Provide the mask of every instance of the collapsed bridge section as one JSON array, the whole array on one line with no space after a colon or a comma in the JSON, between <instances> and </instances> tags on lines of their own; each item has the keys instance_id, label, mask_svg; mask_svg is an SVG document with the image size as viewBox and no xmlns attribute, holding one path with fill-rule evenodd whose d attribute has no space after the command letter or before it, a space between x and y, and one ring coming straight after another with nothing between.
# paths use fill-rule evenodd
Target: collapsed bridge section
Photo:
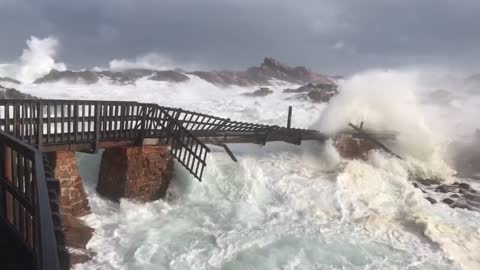
<instances>
[{"instance_id":1,"label":"collapsed bridge section","mask_svg":"<svg viewBox=\"0 0 480 270\"><path fill-rule=\"evenodd\" d=\"M27 143L33 145L43 152L66 150L94 152L99 149L125 145L141 145L152 139L159 144L168 144L174 157L197 179L201 181L206 163L206 158L210 150L207 144L221 145L228 151L227 143L253 143L262 145L272 141L282 141L294 144L300 144L302 140L325 140L325 136L315 130L298 129L278 126L234 121L230 119L174 108L138 102L71 100L41 100L0 100L0 130L13 135Z\"/></svg>"}]
</instances>

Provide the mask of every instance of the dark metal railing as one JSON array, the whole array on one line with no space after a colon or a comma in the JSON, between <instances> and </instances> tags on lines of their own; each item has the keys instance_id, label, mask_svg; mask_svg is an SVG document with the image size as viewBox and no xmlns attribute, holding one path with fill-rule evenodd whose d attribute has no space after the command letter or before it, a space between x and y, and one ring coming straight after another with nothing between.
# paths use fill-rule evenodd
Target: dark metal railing
<instances>
[{"instance_id":1,"label":"dark metal railing","mask_svg":"<svg viewBox=\"0 0 480 270\"><path fill-rule=\"evenodd\" d=\"M0 131L0 219L20 240L25 249L32 253L33 255L35 269L46 270L56 270L60 269L58 260L57 247L53 224L45 175L42 155L40 151L16 138L4 132Z\"/></svg>"}]
</instances>

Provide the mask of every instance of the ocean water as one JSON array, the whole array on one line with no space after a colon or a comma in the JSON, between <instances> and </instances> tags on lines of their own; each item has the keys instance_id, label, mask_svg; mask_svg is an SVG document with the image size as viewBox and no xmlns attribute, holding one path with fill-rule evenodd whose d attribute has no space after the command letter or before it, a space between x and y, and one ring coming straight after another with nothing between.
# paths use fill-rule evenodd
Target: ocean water
<instances>
[{"instance_id":1,"label":"ocean water","mask_svg":"<svg viewBox=\"0 0 480 270\"><path fill-rule=\"evenodd\" d=\"M438 176L448 182L456 180L446 147L455 134L467 139L475 130L475 118L469 113L477 111L479 97L461 93L446 104L431 103L429 97L429 88L424 85L417 73L394 71L369 71L340 82L340 94L328 104L317 104L282 93L282 89L296 86L274 81L273 94L262 98L247 98L240 94L256 89L238 87L220 88L192 76L190 81L176 84L141 80L134 85L120 86L104 81L91 85L61 83L17 86L21 91L44 98L71 99L135 100L188 109L235 119L270 124L285 125L288 105L294 107L293 122L295 127L314 128L332 135L347 127L347 122L360 123L373 130L395 132L399 139L389 145L405 159L399 160L380 152L371 152L366 161L340 159L330 141L323 145L308 141L299 146L275 143L262 147L251 145L231 145L240 162L234 163L221 148L212 148L203 182L199 183L177 164L168 199L142 204L126 200L114 203L100 197L95 193L100 155L77 154L77 158L93 212L84 219L96 231L88 246L96 254L92 260L74 269L480 269L480 213L452 208L442 204L431 205L408 179L412 173L427 177Z\"/></svg>"}]
</instances>

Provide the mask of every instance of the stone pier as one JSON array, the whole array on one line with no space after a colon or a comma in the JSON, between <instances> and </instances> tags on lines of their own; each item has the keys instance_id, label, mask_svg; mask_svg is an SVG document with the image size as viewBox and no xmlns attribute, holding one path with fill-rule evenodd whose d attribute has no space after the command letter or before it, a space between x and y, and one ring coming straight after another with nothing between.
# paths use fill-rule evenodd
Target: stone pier
<instances>
[{"instance_id":1,"label":"stone pier","mask_svg":"<svg viewBox=\"0 0 480 270\"><path fill-rule=\"evenodd\" d=\"M355 138L350 134L341 134L335 138L335 146L338 152L343 158L352 159L365 159L369 151L373 149L378 149L378 147L370 141L365 139L359 138Z\"/></svg>"},{"instance_id":2,"label":"stone pier","mask_svg":"<svg viewBox=\"0 0 480 270\"><path fill-rule=\"evenodd\" d=\"M164 197L172 177L173 167L173 158L167 146L150 145L146 146L118 147L105 149L103 153L101 163L97 188L98 193L112 200L117 201L122 198L127 198L143 202L156 200Z\"/></svg>"},{"instance_id":3,"label":"stone pier","mask_svg":"<svg viewBox=\"0 0 480 270\"><path fill-rule=\"evenodd\" d=\"M60 183L61 194L60 195L60 204L62 213L71 215L77 217L83 216L90 213L90 208L88 202L87 196L84 190L83 184L77 166L74 151L58 151L54 152L48 153L48 157L53 170L54 176Z\"/></svg>"}]
</instances>

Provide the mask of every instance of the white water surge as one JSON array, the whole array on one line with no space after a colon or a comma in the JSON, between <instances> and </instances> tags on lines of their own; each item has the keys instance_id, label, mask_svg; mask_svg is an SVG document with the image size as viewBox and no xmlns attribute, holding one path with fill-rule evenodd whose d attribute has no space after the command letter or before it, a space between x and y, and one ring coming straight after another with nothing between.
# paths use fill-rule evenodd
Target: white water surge
<instances>
[{"instance_id":1,"label":"white water surge","mask_svg":"<svg viewBox=\"0 0 480 270\"><path fill-rule=\"evenodd\" d=\"M262 148L246 145L233 145L232 149L240 160L233 163L221 149L212 147L203 183L196 182L181 166L176 166L170 199L144 204L123 200L118 204L100 198L95 191L100 157L79 153L78 158L93 213L84 219L96 230L89 246L96 254L92 261L79 265L75 269L480 269L480 213L459 209L452 209L442 203L431 205L409 180L409 173L440 177L454 182L453 171L446 163L445 146L451 128L463 119L462 111L448 112L455 104L442 106L421 102L425 96L416 74L383 71L361 74L341 83L341 94L332 100L329 106L302 100L287 100L288 96L280 91L288 86L278 81L272 95L261 98L242 97L241 92L256 90L236 87L221 89L194 77L189 82L174 84L141 80L134 86L114 86L105 81L90 86L63 84L22 85L19 90L42 98L125 100L156 102L161 105L183 108L240 120L285 125L288 104L294 106L294 126L319 128L332 133L346 126L347 122L365 121L366 128L399 131L399 142L393 146L406 160L400 161L379 152L371 152L368 161L345 161L340 158L330 142L323 146L316 143L305 143L300 147L277 143ZM478 104L471 98L458 97L462 105ZM443 132L441 136L434 135L433 127ZM440 122L439 115L449 116ZM461 130L466 134L471 126Z\"/></svg>"}]
</instances>

